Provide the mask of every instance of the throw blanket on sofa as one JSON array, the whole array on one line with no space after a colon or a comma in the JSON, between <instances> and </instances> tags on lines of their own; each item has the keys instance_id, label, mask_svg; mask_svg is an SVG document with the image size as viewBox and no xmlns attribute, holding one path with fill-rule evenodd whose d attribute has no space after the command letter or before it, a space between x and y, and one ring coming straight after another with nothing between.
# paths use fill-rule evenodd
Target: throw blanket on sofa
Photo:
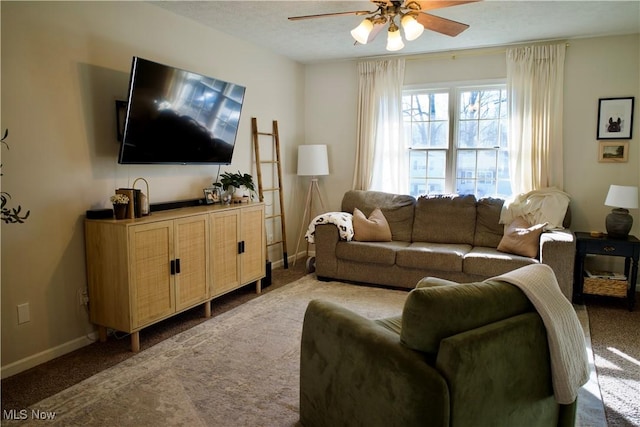
<instances>
[{"instance_id":1,"label":"throw blanket on sofa","mask_svg":"<svg viewBox=\"0 0 640 427\"><path fill-rule=\"evenodd\" d=\"M556 229L563 229L563 222L569 203L570 199L569 195L554 187L532 191L522 194L516 196L512 199L505 201L501 212L500 223L510 225L516 217L523 217L532 225L546 223L545 230Z\"/></svg>"},{"instance_id":2,"label":"throw blanket on sofa","mask_svg":"<svg viewBox=\"0 0 640 427\"><path fill-rule=\"evenodd\" d=\"M553 271L547 264L533 264L487 280L500 280L514 285L521 289L533 304L543 321L546 329L551 359L552 382L556 401L561 404L569 404L575 401L580 387L587 382L589 375L589 369L584 334L576 314L571 303L562 294Z\"/></svg>"},{"instance_id":3,"label":"throw blanket on sofa","mask_svg":"<svg viewBox=\"0 0 640 427\"><path fill-rule=\"evenodd\" d=\"M310 243L314 243L315 231L316 225L325 224L334 224L338 228L340 239L350 241L353 239L354 233L352 222L352 214L343 212L329 212L317 216L312 220L305 235L306 240Z\"/></svg>"}]
</instances>

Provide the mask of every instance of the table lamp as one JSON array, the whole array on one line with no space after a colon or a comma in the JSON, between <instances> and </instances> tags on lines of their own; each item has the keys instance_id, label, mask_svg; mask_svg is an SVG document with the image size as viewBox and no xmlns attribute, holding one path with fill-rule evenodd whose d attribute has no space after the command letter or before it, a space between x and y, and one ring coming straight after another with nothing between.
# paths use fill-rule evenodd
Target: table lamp
<instances>
[{"instance_id":1,"label":"table lamp","mask_svg":"<svg viewBox=\"0 0 640 427\"><path fill-rule=\"evenodd\" d=\"M607 234L613 238L626 238L628 235L633 223L633 219L629 213L629 209L638 209L638 187L632 186L611 185L604 204L614 208L610 214L606 218L606 226Z\"/></svg>"}]
</instances>

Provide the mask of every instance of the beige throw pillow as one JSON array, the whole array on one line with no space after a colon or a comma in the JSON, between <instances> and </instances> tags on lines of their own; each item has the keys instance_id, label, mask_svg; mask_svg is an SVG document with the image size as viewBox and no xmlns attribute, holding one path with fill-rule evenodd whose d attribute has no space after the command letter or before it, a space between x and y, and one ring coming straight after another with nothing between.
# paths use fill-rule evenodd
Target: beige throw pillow
<instances>
[{"instance_id":1,"label":"beige throw pillow","mask_svg":"<svg viewBox=\"0 0 640 427\"><path fill-rule=\"evenodd\" d=\"M386 219L379 208L374 209L368 219L358 208L354 208L353 217L354 241L391 241L392 237L389 225Z\"/></svg>"},{"instance_id":2,"label":"beige throw pillow","mask_svg":"<svg viewBox=\"0 0 640 427\"><path fill-rule=\"evenodd\" d=\"M546 224L539 224L531 226L524 218L518 217L506 228L503 236L497 248L499 251L533 258L538 254L539 244L539 238Z\"/></svg>"}]
</instances>

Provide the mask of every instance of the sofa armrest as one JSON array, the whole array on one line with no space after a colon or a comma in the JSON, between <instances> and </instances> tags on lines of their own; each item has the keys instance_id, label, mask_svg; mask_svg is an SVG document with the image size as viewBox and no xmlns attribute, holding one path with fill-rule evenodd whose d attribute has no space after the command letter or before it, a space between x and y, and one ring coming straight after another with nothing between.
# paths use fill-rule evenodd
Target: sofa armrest
<instances>
[{"instance_id":1,"label":"sofa armrest","mask_svg":"<svg viewBox=\"0 0 640 427\"><path fill-rule=\"evenodd\" d=\"M569 301L572 301L573 291L574 269L576 246L576 241L575 234L569 230L553 230L542 233L540 240L540 262L548 265L553 269L562 292Z\"/></svg>"},{"instance_id":2,"label":"sofa armrest","mask_svg":"<svg viewBox=\"0 0 640 427\"><path fill-rule=\"evenodd\" d=\"M319 278L336 278L338 261L336 255L336 247L340 239L338 230L336 226L331 224L316 225L315 236L315 269L316 273Z\"/></svg>"},{"instance_id":3,"label":"sofa armrest","mask_svg":"<svg viewBox=\"0 0 640 427\"><path fill-rule=\"evenodd\" d=\"M562 413L563 409L554 398L551 374L550 359L545 328L541 318L536 312L528 312L452 336L441 341L436 366L447 380L450 389L451 403L451 426L548 426L561 425L558 421L566 415Z\"/></svg>"},{"instance_id":4,"label":"sofa armrest","mask_svg":"<svg viewBox=\"0 0 640 427\"><path fill-rule=\"evenodd\" d=\"M424 426L427 419L430 426L445 426L449 424L449 397L446 383L439 373L429 365L422 354L409 349L400 343L399 335L373 321L330 302L319 300L310 301L305 315L301 342L300 377L300 420L305 427L324 426L387 426L391 425L412 426Z\"/></svg>"}]
</instances>

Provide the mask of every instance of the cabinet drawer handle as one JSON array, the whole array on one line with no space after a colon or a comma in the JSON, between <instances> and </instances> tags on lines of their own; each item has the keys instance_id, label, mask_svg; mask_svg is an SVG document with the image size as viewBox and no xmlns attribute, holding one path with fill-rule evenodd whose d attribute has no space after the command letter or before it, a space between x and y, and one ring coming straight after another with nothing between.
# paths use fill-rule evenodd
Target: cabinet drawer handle
<instances>
[{"instance_id":1,"label":"cabinet drawer handle","mask_svg":"<svg viewBox=\"0 0 640 427\"><path fill-rule=\"evenodd\" d=\"M239 243L238 241L238 254L241 254L245 252L245 243L244 241L240 241Z\"/></svg>"},{"instance_id":2,"label":"cabinet drawer handle","mask_svg":"<svg viewBox=\"0 0 640 427\"><path fill-rule=\"evenodd\" d=\"M175 270L176 274L179 274L181 272L180 263L180 259L176 259L175 263L176 265Z\"/></svg>"},{"instance_id":3,"label":"cabinet drawer handle","mask_svg":"<svg viewBox=\"0 0 640 427\"><path fill-rule=\"evenodd\" d=\"M176 271L176 267L175 260L171 260L170 263L170 273L171 275L175 275Z\"/></svg>"},{"instance_id":4,"label":"cabinet drawer handle","mask_svg":"<svg viewBox=\"0 0 640 427\"><path fill-rule=\"evenodd\" d=\"M605 252L611 252L615 251L616 248L613 246L607 246L603 247L603 249Z\"/></svg>"}]
</instances>

